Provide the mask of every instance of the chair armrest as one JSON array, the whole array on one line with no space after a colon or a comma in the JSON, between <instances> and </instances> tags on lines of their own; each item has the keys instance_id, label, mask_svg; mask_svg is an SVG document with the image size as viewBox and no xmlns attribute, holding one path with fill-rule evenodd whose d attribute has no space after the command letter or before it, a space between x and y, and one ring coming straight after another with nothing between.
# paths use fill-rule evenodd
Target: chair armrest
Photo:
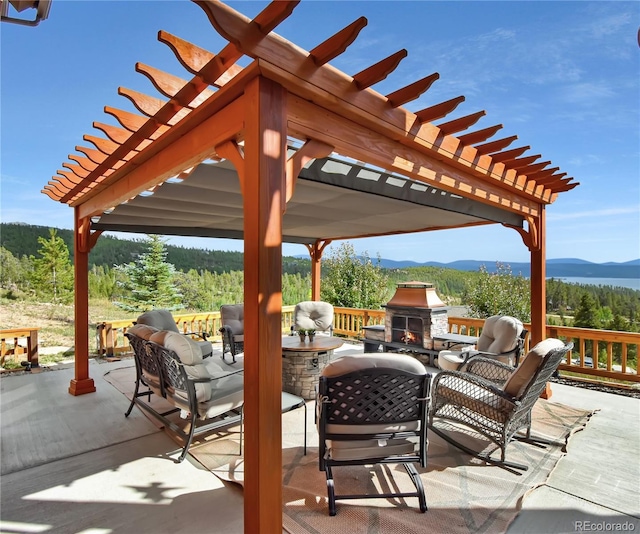
<instances>
[{"instance_id":1,"label":"chair armrest","mask_svg":"<svg viewBox=\"0 0 640 534\"><path fill-rule=\"evenodd\" d=\"M203 377L199 378L187 377L188 380L194 383L207 383L234 375L239 374L244 372L244 369L240 369L236 371L227 372L220 374L213 375L209 377Z\"/></svg>"},{"instance_id":2,"label":"chair armrest","mask_svg":"<svg viewBox=\"0 0 640 534\"><path fill-rule=\"evenodd\" d=\"M184 335L195 336L197 336L201 338L206 341L207 339L207 333L205 332L180 332Z\"/></svg>"},{"instance_id":3,"label":"chair armrest","mask_svg":"<svg viewBox=\"0 0 640 534\"><path fill-rule=\"evenodd\" d=\"M233 336L233 332L230 326L226 325L223 325L223 326L219 328L219 333L224 335L225 334L229 336Z\"/></svg>"}]
</instances>

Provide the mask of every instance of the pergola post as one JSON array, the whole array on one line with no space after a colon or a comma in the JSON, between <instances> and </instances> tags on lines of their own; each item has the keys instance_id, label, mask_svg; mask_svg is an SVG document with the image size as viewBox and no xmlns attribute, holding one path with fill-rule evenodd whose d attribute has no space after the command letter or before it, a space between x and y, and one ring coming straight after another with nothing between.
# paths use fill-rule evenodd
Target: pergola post
<instances>
[{"instance_id":1,"label":"pergola post","mask_svg":"<svg viewBox=\"0 0 640 534\"><path fill-rule=\"evenodd\" d=\"M97 391L94 382L89 376L89 347L88 330L89 326L88 283L88 257L91 246L90 225L90 218L80 219L79 214L79 208L75 206L74 211L74 317L75 339L75 377L70 381L69 393L76 396Z\"/></svg>"},{"instance_id":2,"label":"pergola post","mask_svg":"<svg viewBox=\"0 0 640 534\"><path fill-rule=\"evenodd\" d=\"M246 129L244 163L244 284L245 323L253 326L245 332L245 351L244 382L251 387L245 387L245 461L244 532L282 532L282 467L281 406L282 376L281 347L282 279L282 219L285 203L286 119L286 91L278 84L258 76L250 81L245 90L246 107L245 121Z\"/></svg>"},{"instance_id":3,"label":"pergola post","mask_svg":"<svg viewBox=\"0 0 640 534\"><path fill-rule=\"evenodd\" d=\"M325 247L331 243L331 240L322 241L318 240L311 245L307 245L311 260L311 300L316 301L320 301L321 267L321 260Z\"/></svg>"},{"instance_id":4,"label":"pergola post","mask_svg":"<svg viewBox=\"0 0 640 534\"><path fill-rule=\"evenodd\" d=\"M534 220L537 245L531 248L531 275L530 279L531 289L531 325L530 342L532 346L546 338L546 217L545 206L541 204L540 209L539 216Z\"/></svg>"}]
</instances>

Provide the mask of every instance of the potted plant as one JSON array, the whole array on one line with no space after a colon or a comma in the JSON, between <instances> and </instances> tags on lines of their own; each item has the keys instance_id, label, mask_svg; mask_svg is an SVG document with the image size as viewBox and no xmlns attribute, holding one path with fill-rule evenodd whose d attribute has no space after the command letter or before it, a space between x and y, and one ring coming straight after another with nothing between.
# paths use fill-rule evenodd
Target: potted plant
<instances>
[{"instance_id":1,"label":"potted plant","mask_svg":"<svg viewBox=\"0 0 640 534\"><path fill-rule=\"evenodd\" d=\"M307 331L304 329L298 329L298 334L300 338L300 341L304 343L305 339Z\"/></svg>"},{"instance_id":2,"label":"potted plant","mask_svg":"<svg viewBox=\"0 0 640 534\"><path fill-rule=\"evenodd\" d=\"M310 342L313 342L315 334L315 330L314 329L310 329L306 331Z\"/></svg>"}]
</instances>

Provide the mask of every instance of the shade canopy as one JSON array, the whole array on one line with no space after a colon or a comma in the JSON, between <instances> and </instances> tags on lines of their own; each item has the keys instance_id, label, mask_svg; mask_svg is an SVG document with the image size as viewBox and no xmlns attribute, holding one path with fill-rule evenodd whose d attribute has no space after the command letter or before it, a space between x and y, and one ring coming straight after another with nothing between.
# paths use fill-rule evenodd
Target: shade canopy
<instances>
[{"instance_id":1,"label":"shade canopy","mask_svg":"<svg viewBox=\"0 0 640 534\"><path fill-rule=\"evenodd\" d=\"M442 229L494 223L523 226L523 217L407 178L341 159L331 157L311 160L299 174L294 193L283 217L282 240L286 242L312 245L316 240L354 238ZM93 219L92 228L96 230L239 239L243 239L243 202L238 174L229 160L199 164L188 172L183 173ZM293 155L295 149L289 149L289 156Z\"/></svg>"}]
</instances>

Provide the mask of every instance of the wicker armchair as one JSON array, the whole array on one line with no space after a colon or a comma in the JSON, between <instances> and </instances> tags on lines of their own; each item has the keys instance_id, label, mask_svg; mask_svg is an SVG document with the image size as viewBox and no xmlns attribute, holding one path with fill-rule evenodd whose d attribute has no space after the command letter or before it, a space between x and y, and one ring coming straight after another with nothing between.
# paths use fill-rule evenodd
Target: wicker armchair
<instances>
[{"instance_id":1,"label":"wicker armchair","mask_svg":"<svg viewBox=\"0 0 640 534\"><path fill-rule=\"evenodd\" d=\"M416 359L407 355L383 353L347 356L332 361L323 370L319 380L319 392L316 408L319 437L319 469L326 473L329 511L330 516L336 515L336 500L347 499L405 497L414 496L418 498L421 512L425 512L427 507L424 489L415 465L426 466L427 454L426 422L430 381L431 377ZM407 493L359 494L336 494L332 468L339 466L382 464L388 463L403 464L417 490Z\"/></svg>"},{"instance_id":2,"label":"wicker armchair","mask_svg":"<svg viewBox=\"0 0 640 534\"><path fill-rule=\"evenodd\" d=\"M492 359L476 356L469 359L464 371L444 371L435 376L433 385L431 410L429 416L429 427L441 437L462 450L487 462L510 468L526 470L526 465L506 461L506 448L512 439L542 444L551 442L531 436L531 410L551 377L573 344L550 338L539 343L528 353L517 369ZM488 454L483 454L473 450L450 436L453 430L483 436L500 447L501 455L499 461ZM517 433L525 430L524 436Z\"/></svg>"}]
</instances>

